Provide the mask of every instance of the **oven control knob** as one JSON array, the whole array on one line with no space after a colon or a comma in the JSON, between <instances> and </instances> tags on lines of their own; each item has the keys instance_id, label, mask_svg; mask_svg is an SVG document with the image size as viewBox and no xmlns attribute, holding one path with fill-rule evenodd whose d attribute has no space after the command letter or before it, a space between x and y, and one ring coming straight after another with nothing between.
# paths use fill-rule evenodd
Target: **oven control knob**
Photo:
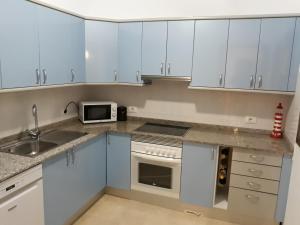
<instances>
[{"instance_id":1,"label":"oven control knob","mask_svg":"<svg viewBox=\"0 0 300 225\"><path fill-rule=\"evenodd\" d=\"M116 108L112 108L112 111L115 112L116 112Z\"/></svg>"}]
</instances>

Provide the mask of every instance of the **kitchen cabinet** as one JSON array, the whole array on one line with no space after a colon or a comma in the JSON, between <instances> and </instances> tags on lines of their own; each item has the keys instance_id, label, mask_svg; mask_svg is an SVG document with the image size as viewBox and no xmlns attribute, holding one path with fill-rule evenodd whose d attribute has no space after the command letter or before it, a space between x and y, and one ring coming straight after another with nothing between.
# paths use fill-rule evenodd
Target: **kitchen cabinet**
<instances>
[{"instance_id":1,"label":"kitchen cabinet","mask_svg":"<svg viewBox=\"0 0 300 225\"><path fill-rule=\"evenodd\" d=\"M68 15L69 19L69 30L68 28L69 34L69 52L70 59L69 72L67 78L67 83L80 83L85 82L85 24L83 19L74 16Z\"/></svg>"},{"instance_id":2,"label":"kitchen cabinet","mask_svg":"<svg viewBox=\"0 0 300 225\"><path fill-rule=\"evenodd\" d=\"M226 67L226 75L225 88L253 89L255 84L257 57L259 45L259 39L260 31L261 19L231 19L230 22L229 34L228 43L227 62Z\"/></svg>"},{"instance_id":3,"label":"kitchen cabinet","mask_svg":"<svg viewBox=\"0 0 300 225\"><path fill-rule=\"evenodd\" d=\"M266 18L262 19L259 49L258 55L257 70L255 89L268 90L287 91L287 88L292 51L294 34L295 24L295 18Z\"/></svg>"},{"instance_id":4,"label":"kitchen cabinet","mask_svg":"<svg viewBox=\"0 0 300 225\"><path fill-rule=\"evenodd\" d=\"M289 77L288 87L288 91L295 91L296 89L297 80L299 72L300 58L300 18L297 18L295 32L294 40L292 57L291 62L290 72Z\"/></svg>"},{"instance_id":5,"label":"kitchen cabinet","mask_svg":"<svg viewBox=\"0 0 300 225\"><path fill-rule=\"evenodd\" d=\"M86 59L86 79L87 83L112 83L117 81L118 61L118 24L110 22L95 21L85 20L85 30L86 52L87 52Z\"/></svg>"},{"instance_id":6,"label":"kitchen cabinet","mask_svg":"<svg viewBox=\"0 0 300 225\"><path fill-rule=\"evenodd\" d=\"M119 189L130 190L131 182L131 165L130 167L131 139L129 135L114 133L109 133L107 137L108 138L107 143L107 186Z\"/></svg>"},{"instance_id":7,"label":"kitchen cabinet","mask_svg":"<svg viewBox=\"0 0 300 225\"><path fill-rule=\"evenodd\" d=\"M217 148L216 146L197 144L184 143L183 146L182 169L181 180L181 188L180 199L184 202L192 204L200 205L206 207L213 207L215 191L217 162Z\"/></svg>"},{"instance_id":8,"label":"kitchen cabinet","mask_svg":"<svg viewBox=\"0 0 300 225\"><path fill-rule=\"evenodd\" d=\"M141 83L141 56L142 49L141 51L142 39L142 22L131 22L127 23L119 23L118 38L118 82L123 83Z\"/></svg>"},{"instance_id":9,"label":"kitchen cabinet","mask_svg":"<svg viewBox=\"0 0 300 225\"><path fill-rule=\"evenodd\" d=\"M2 88L13 88L33 86L39 85L38 71L39 69L39 46L37 5L34 4L27 1L11 0L2 0L0 10L0 51L2 82Z\"/></svg>"},{"instance_id":10,"label":"kitchen cabinet","mask_svg":"<svg viewBox=\"0 0 300 225\"><path fill-rule=\"evenodd\" d=\"M65 153L61 154L56 157L45 162L43 165L44 195L45 219L45 225L59 225L63 224L67 221L105 187L106 183L106 137L105 135L100 138L90 141Z\"/></svg>"},{"instance_id":11,"label":"kitchen cabinet","mask_svg":"<svg viewBox=\"0 0 300 225\"><path fill-rule=\"evenodd\" d=\"M293 161L291 157L285 155L283 158L282 162L282 166L280 180L277 203L275 218L276 218L277 222L284 222L286 209L288 196L289 190L290 179L291 175L292 165Z\"/></svg>"},{"instance_id":12,"label":"kitchen cabinet","mask_svg":"<svg viewBox=\"0 0 300 225\"><path fill-rule=\"evenodd\" d=\"M195 32L194 51L193 64L192 79L191 86L218 87L224 87L225 71L226 60L227 46L228 32L229 26L229 20L197 20L195 26Z\"/></svg>"},{"instance_id":13,"label":"kitchen cabinet","mask_svg":"<svg viewBox=\"0 0 300 225\"><path fill-rule=\"evenodd\" d=\"M40 51L41 84L44 85L48 85L63 84L69 82L68 76L70 78L71 69L69 65L72 53L69 48L70 44L70 16L64 13L41 6L38 6L39 37Z\"/></svg>"},{"instance_id":14,"label":"kitchen cabinet","mask_svg":"<svg viewBox=\"0 0 300 225\"><path fill-rule=\"evenodd\" d=\"M191 77L192 69L193 48L194 34L194 21L168 21L168 32L167 49L166 72L166 76L185 77Z\"/></svg>"},{"instance_id":15,"label":"kitchen cabinet","mask_svg":"<svg viewBox=\"0 0 300 225\"><path fill-rule=\"evenodd\" d=\"M161 76L165 76L166 49L167 41L167 35L168 21L160 21L158 22L143 22L143 30L142 53L142 75Z\"/></svg>"}]
</instances>

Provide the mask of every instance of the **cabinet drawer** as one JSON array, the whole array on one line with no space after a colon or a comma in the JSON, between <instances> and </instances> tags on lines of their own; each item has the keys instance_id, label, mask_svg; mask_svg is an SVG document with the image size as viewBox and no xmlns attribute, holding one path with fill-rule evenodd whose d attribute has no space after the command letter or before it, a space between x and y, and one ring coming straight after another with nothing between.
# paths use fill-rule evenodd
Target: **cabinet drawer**
<instances>
[{"instance_id":1,"label":"cabinet drawer","mask_svg":"<svg viewBox=\"0 0 300 225\"><path fill-rule=\"evenodd\" d=\"M277 195L263 193L236 188L230 187L229 193L228 206L228 210L232 213L237 213L257 217L268 219L274 218L276 206L277 199Z\"/></svg>"},{"instance_id":2,"label":"cabinet drawer","mask_svg":"<svg viewBox=\"0 0 300 225\"><path fill-rule=\"evenodd\" d=\"M251 190L269 193L273 194L277 194L278 192L279 181L274 181L251 177L243 176L232 174L230 177L230 186L233 187L241 188Z\"/></svg>"},{"instance_id":3,"label":"cabinet drawer","mask_svg":"<svg viewBox=\"0 0 300 225\"><path fill-rule=\"evenodd\" d=\"M233 152L233 154L232 159L238 161L254 163L259 164L267 165L276 166L280 167L282 163L282 156L280 155L272 154L264 152L260 152L252 150L244 150L236 148L235 148Z\"/></svg>"},{"instance_id":4,"label":"cabinet drawer","mask_svg":"<svg viewBox=\"0 0 300 225\"><path fill-rule=\"evenodd\" d=\"M261 178L273 180L279 180L280 178L281 168L279 167L268 166L255 164L242 162L234 161L232 161L232 165L231 172L232 174L243 175L248 176Z\"/></svg>"}]
</instances>

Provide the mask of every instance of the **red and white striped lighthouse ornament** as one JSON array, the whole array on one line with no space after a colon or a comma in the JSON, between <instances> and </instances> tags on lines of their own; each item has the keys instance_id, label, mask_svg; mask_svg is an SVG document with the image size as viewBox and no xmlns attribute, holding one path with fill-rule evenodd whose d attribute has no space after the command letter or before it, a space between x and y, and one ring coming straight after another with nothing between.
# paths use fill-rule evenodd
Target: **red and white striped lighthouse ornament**
<instances>
[{"instance_id":1,"label":"red and white striped lighthouse ornament","mask_svg":"<svg viewBox=\"0 0 300 225\"><path fill-rule=\"evenodd\" d=\"M283 136L282 128L283 114L283 108L281 103L279 103L277 107L277 110L274 117L274 123L273 130L271 136L271 137L276 138L282 138Z\"/></svg>"}]
</instances>

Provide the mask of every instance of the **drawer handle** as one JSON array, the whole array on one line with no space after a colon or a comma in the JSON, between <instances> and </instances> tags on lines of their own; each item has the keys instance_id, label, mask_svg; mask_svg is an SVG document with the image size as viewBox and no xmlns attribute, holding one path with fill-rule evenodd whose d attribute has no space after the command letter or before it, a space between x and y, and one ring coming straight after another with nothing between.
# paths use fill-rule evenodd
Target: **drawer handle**
<instances>
[{"instance_id":1,"label":"drawer handle","mask_svg":"<svg viewBox=\"0 0 300 225\"><path fill-rule=\"evenodd\" d=\"M251 201L254 202L258 202L259 201L259 197L258 196L254 196L249 194L246 194L245 197Z\"/></svg>"},{"instance_id":2,"label":"drawer handle","mask_svg":"<svg viewBox=\"0 0 300 225\"><path fill-rule=\"evenodd\" d=\"M15 209L16 207L17 209L17 205L15 205L13 206L9 208L8 207L8 211L11 211Z\"/></svg>"},{"instance_id":3,"label":"drawer handle","mask_svg":"<svg viewBox=\"0 0 300 225\"><path fill-rule=\"evenodd\" d=\"M250 155L249 157L254 160L258 162L260 162L264 161L264 157L262 156L258 157L260 156L254 155Z\"/></svg>"},{"instance_id":4,"label":"drawer handle","mask_svg":"<svg viewBox=\"0 0 300 225\"><path fill-rule=\"evenodd\" d=\"M261 189L261 185L257 183L251 182L247 182L247 184L250 188L258 190Z\"/></svg>"},{"instance_id":5,"label":"drawer handle","mask_svg":"<svg viewBox=\"0 0 300 225\"><path fill-rule=\"evenodd\" d=\"M249 172L257 176L261 176L263 173L263 171L261 170L252 169L248 169Z\"/></svg>"}]
</instances>

